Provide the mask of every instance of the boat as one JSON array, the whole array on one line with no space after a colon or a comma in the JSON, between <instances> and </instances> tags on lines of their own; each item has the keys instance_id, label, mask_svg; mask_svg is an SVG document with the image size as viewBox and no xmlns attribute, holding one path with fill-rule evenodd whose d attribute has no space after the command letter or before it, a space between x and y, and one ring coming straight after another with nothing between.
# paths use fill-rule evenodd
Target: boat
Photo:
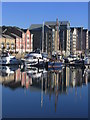
<instances>
[{"instance_id":1,"label":"boat","mask_svg":"<svg viewBox=\"0 0 90 120\"><path fill-rule=\"evenodd\" d=\"M39 67L45 67L45 63L47 60L48 59L43 56L42 55L41 53L34 51L35 52L31 52L24 57L23 61L25 62L25 66L28 68L32 66Z\"/></svg>"},{"instance_id":2,"label":"boat","mask_svg":"<svg viewBox=\"0 0 90 120\"><path fill-rule=\"evenodd\" d=\"M42 53L41 52L42 56L44 62L49 62L48 54L46 53Z\"/></svg>"},{"instance_id":3,"label":"boat","mask_svg":"<svg viewBox=\"0 0 90 120\"><path fill-rule=\"evenodd\" d=\"M52 70L53 69L57 70L61 69L64 65L62 61L49 61L48 63L47 61L46 68L48 70Z\"/></svg>"},{"instance_id":4,"label":"boat","mask_svg":"<svg viewBox=\"0 0 90 120\"><path fill-rule=\"evenodd\" d=\"M64 67L56 67L52 68L54 67L50 67L49 66L48 71L55 72L57 72L58 73L62 71Z\"/></svg>"},{"instance_id":5,"label":"boat","mask_svg":"<svg viewBox=\"0 0 90 120\"><path fill-rule=\"evenodd\" d=\"M75 66L73 65L78 66L82 66L86 65L87 66L88 65L89 67L90 63L90 57L79 58L74 56L72 57L73 56L67 58L68 60L69 65L71 65Z\"/></svg>"},{"instance_id":6,"label":"boat","mask_svg":"<svg viewBox=\"0 0 90 120\"><path fill-rule=\"evenodd\" d=\"M90 74L90 69L89 68L85 68L84 73L84 74L88 74L86 75Z\"/></svg>"},{"instance_id":7,"label":"boat","mask_svg":"<svg viewBox=\"0 0 90 120\"><path fill-rule=\"evenodd\" d=\"M65 57L65 62L68 63L75 63L75 61L78 62L80 61L80 58L76 56L72 55L69 55L66 59Z\"/></svg>"},{"instance_id":8,"label":"boat","mask_svg":"<svg viewBox=\"0 0 90 120\"><path fill-rule=\"evenodd\" d=\"M0 54L0 65L18 65L22 62L20 60L16 59L16 57L9 54L10 53L4 52Z\"/></svg>"},{"instance_id":9,"label":"boat","mask_svg":"<svg viewBox=\"0 0 90 120\"><path fill-rule=\"evenodd\" d=\"M14 65L16 66L2 66L1 64L0 68L0 72L2 76L5 75L7 75L14 74L14 73L18 68L18 66Z\"/></svg>"},{"instance_id":10,"label":"boat","mask_svg":"<svg viewBox=\"0 0 90 120\"><path fill-rule=\"evenodd\" d=\"M36 67L30 67L32 68L28 69L25 70L28 76L32 78L41 78L41 77L46 75L47 71L44 69L39 69Z\"/></svg>"},{"instance_id":11,"label":"boat","mask_svg":"<svg viewBox=\"0 0 90 120\"><path fill-rule=\"evenodd\" d=\"M84 60L84 64L86 65L90 65L90 57L86 57L82 60Z\"/></svg>"},{"instance_id":12,"label":"boat","mask_svg":"<svg viewBox=\"0 0 90 120\"><path fill-rule=\"evenodd\" d=\"M39 65L43 63L42 55L38 53L32 52L34 53L29 53L25 58L25 60L24 58L25 64L26 66L30 66Z\"/></svg>"},{"instance_id":13,"label":"boat","mask_svg":"<svg viewBox=\"0 0 90 120\"><path fill-rule=\"evenodd\" d=\"M84 59L82 58L77 57L79 56L73 55L69 55L66 59L65 57L65 61L66 65L71 66L75 66L84 67Z\"/></svg>"}]
</instances>

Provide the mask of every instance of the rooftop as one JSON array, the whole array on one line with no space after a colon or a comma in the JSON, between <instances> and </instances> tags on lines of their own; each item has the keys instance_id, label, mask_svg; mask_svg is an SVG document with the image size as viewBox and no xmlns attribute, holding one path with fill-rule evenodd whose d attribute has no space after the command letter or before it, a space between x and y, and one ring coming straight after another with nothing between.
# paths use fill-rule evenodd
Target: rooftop
<instances>
[{"instance_id":1,"label":"rooftop","mask_svg":"<svg viewBox=\"0 0 90 120\"><path fill-rule=\"evenodd\" d=\"M44 25L56 25L56 21L48 21L44 23L46 24ZM70 25L69 21L59 21L59 25Z\"/></svg>"},{"instance_id":2,"label":"rooftop","mask_svg":"<svg viewBox=\"0 0 90 120\"><path fill-rule=\"evenodd\" d=\"M16 37L14 36L12 36L11 33L15 34L20 37L22 37L22 32L23 32L20 28L16 27L8 26L2 26L2 33L3 33L12 37Z\"/></svg>"},{"instance_id":3,"label":"rooftop","mask_svg":"<svg viewBox=\"0 0 90 120\"><path fill-rule=\"evenodd\" d=\"M88 31L88 29L83 29L83 31Z\"/></svg>"},{"instance_id":4,"label":"rooftop","mask_svg":"<svg viewBox=\"0 0 90 120\"><path fill-rule=\"evenodd\" d=\"M47 21L47 23L46 21L44 25L48 27L49 28L51 28L51 26L55 26L57 24L56 21ZM30 30L35 29L41 28L43 25L44 24L31 24L30 29L29 27ZM66 26L70 25L69 21L59 21L59 25L66 25Z\"/></svg>"},{"instance_id":5,"label":"rooftop","mask_svg":"<svg viewBox=\"0 0 90 120\"><path fill-rule=\"evenodd\" d=\"M14 38L8 35L4 34L2 36L9 39L14 39Z\"/></svg>"},{"instance_id":6,"label":"rooftop","mask_svg":"<svg viewBox=\"0 0 90 120\"><path fill-rule=\"evenodd\" d=\"M19 38L21 37L13 33L10 34L15 37L16 39L16 37Z\"/></svg>"},{"instance_id":7,"label":"rooftop","mask_svg":"<svg viewBox=\"0 0 90 120\"><path fill-rule=\"evenodd\" d=\"M42 24L31 24L30 28L28 29L30 30L40 28L42 27Z\"/></svg>"},{"instance_id":8,"label":"rooftop","mask_svg":"<svg viewBox=\"0 0 90 120\"><path fill-rule=\"evenodd\" d=\"M21 29L22 31L26 33L27 29Z\"/></svg>"},{"instance_id":9,"label":"rooftop","mask_svg":"<svg viewBox=\"0 0 90 120\"><path fill-rule=\"evenodd\" d=\"M43 24L36 24L32 24L29 29L30 30L41 28L43 27L43 25ZM45 25L44 23L44 26L45 26L50 29L52 28L48 25Z\"/></svg>"},{"instance_id":10,"label":"rooftop","mask_svg":"<svg viewBox=\"0 0 90 120\"><path fill-rule=\"evenodd\" d=\"M2 27L0 27L0 35L2 32Z\"/></svg>"}]
</instances>

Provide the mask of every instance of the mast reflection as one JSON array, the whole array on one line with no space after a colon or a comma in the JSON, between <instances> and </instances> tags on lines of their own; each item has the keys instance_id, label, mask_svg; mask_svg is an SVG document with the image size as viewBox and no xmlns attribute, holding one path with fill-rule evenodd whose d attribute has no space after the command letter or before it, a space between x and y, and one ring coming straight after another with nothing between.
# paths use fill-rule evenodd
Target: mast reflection
<instances>
[{"instance_id":1,"label":"mast reflection","mask_svg":"<svg viewBox=\"0 0 90 120\"><path fill-rule=\"evenodd\" d=\"M57 108L58 98L59 100L58 96L63 94L67 95L68 93L68 89L71 88L75 88L75 94L77 97L77 87L81 87L81 89L83 85L87 85L90 80L90 70L88 69L84 69L72 67L66 67L60 70L55 70L47 71L44 69L39 69L34 67L29 69L25 68L23 70L18 67L14 66L15 67L7 66L0 66L0 82L4 87L8 87L14 90L18 88L24 88L32 90L32 88L38 88L34 90L41 90L41 108L43 107L44 101L43 94L47 95L49 96L49 100L51 100L51 96L54 95L55 97L55 112ZM81 98L81 94L80 92L80 96Z\"/></svg>"}]
</instances>

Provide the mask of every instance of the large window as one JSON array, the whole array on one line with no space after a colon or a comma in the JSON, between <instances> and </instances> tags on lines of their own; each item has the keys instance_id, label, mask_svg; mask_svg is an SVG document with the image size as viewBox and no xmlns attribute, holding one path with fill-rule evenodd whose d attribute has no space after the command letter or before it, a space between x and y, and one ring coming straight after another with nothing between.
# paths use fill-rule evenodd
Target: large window
<instances>
[{"instance_id":1,"label":"large window","mask_svg":"<svg viewBox=\"0 0 90 120\"><path fill-rule=\"evenodd\" d=\"M27 34L27 41L29 38L29 34Z\"/></svg>"},{"instance_id":2,"label":"large window","mask_svg":"<svg viewBox=\"0 0 90 120\"><path fill-rule=\"evenodd\" d=\"M14 43L11 44L11 49L14 49Z\"/></svg>"},{"instance_id":3,"label":"large window","mask_svg":"<svg viewBox=\"0 0 90 120\"><path fill-rule=\"evenodd\" d=\"M7 43L7 49L9 49L9 43Z\"/></svg>"},{"instance_id":4,"label":"large window","mask_svg":"<svg viewBox=\"0 0 90 120\"><path fill-rule=\"evenodd\" d=\"M4 43L2 41L1 45L1 49L5 48L4 47Z\"/></svg>"}]
</instances>

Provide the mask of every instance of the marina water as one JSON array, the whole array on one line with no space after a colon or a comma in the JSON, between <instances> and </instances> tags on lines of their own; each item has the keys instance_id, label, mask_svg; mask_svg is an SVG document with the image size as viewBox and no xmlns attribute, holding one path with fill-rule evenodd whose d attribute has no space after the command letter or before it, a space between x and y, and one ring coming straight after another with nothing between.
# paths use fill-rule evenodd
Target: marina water
<instances>
[{"instance_id":1,"label":"marina water","mask_svg":"<svg viewBox=\"0 0 90 120\"><path fill-rule=\"evenodd\" d=\"M19 67L15 66L10 66L12 67L7 66L3 66L1 70L0 71L0 82L2 86L2 117L7 118L66 118L79 117L87 118L88 116L88 88L90 80L90 71L85 69L78 68L72 67L64 67L63 69L46 71L45 69L32 68L28 69L27 68L21 69Z\"/></svg>"}]
</instances>

